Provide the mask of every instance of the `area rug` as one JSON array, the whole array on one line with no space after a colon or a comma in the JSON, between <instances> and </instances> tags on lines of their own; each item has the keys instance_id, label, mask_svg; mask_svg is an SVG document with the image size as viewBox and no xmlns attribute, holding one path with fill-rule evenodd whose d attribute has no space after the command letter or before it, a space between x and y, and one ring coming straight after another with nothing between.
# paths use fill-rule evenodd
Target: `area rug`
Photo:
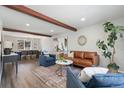
<instances>
[{"instance_id":1,"label":"area rug","mask_svg":"<svg viewBox=\"0 0 124 93\"><path fill-rule=\"evenodd\" d=\"M37 68L33 69L33 71L32 71L34 75L38 78L39 78L43 85L44 83L46 87L47 85L47 88L65 88L66 86L66 69L64 69L64 76L59 76L56 74L56 70L60 67L58 65L54 65L49 67L38 66Z\"/></svg>"}]
</instances>

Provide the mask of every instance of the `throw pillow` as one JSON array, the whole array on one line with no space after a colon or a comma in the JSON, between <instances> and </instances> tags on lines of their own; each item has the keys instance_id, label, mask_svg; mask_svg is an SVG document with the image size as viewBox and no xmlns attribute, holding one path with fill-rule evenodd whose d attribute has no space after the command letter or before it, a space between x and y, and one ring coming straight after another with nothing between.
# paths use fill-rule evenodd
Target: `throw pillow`
<instances>
[{"instance_id":1,"label":"throw pillow","mask_svg":"<svg viewBox=\"0 0 124 93\"><path fill-rule=\"evenodd\" d=\"M79 79L84 83L88 82L91 78L82 70L79 76Z\"/></svg>"},{"instance_id":2,"label":"throw pillow","mask_svg":"<svg viewBox=\"0 0 124 93\"><path fill-rule=\"evenodd\" d=\"M80 74L79 78L83 83L87 82L91 79L93 75L98 74L105 74L109 71L108 70L107 68L99 67L87 67L83 69Z\"/></svg>"},{"instance_id":3,"label":"throw pillow","mask_svg":"<svg viewBox=\"0 0 124 93\"><path fill-rule=\"evenodd\" d=\"M74 56L74 52L70 52L72 53L68 53L68 57L69 57L73 58Z\"/></svg>"},{"instance_id":4,"label":"throw pillow","mask_svg":"<svg viewBox=\"0 0 124 93\"><path fill-rule=\"evenodd\" d=\"M107 68L99 67L87 67L83 69L86 74L87 74L91 79L93 75L98 74L105 74L109 71L108 70Z\"/></svg>"},{"instance_id":5,"label":"throw pillow","mask_svg":"<svg viewBox=\"0 0 124 93\"><path fill-rule=\"evenodd\" d=\"M44 55L47 57L50 57L49 54Z\"/></svg>"}]
</instances>

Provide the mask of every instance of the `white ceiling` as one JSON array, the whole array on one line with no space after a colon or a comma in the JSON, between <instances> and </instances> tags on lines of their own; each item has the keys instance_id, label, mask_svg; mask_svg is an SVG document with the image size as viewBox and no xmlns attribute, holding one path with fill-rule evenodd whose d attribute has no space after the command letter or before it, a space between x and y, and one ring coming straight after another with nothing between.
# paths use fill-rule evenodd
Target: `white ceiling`
<instances>
[{"instance_id":1,"label":"white ceiling","mask_svg":"<svg viewBox=\"0 0 124 93\"><path fill-rule=\"evenodd\" d=\"M84 27L101 22L104 22L112 19L116 19L122 17L124 17L124 11L123 13L124 6L105 6L100 6L82 5L62 5L30 5L26 6L34 10L44 14L48 16L58 20L65 23L78 29L78 30L83 28ZM13 10L7 8L3 6L0 6L0 16L3 21L3 26L5 27L18 29L23 30L40 33L44 34L53 35L67 32L70 31L66 29L49 23L27 15ZM82 22L79 20L83 17L87 18L86 19L86 21ZM31 25L28 27L24 24L28 23ZM55 30L53 31L55 32L50 32L51 29Z\"/></svg>"}]
</instances>

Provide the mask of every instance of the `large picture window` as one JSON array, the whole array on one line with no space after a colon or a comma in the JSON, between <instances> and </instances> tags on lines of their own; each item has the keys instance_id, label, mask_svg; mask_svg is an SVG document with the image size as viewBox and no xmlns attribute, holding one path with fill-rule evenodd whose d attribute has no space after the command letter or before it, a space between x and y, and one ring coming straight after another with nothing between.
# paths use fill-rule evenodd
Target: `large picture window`
<instances>
[{"instance_id":1,"label":"large picture window","mask_svg":"<svg viewBox=\"0 0 124 93\"><path fill-rule=\"evenodd\" d=\"M31 48L31 41L27 40L18 40L17 42L18 50L30 50Z\"/></svg>"},{"instance_id":2,"label":"large picture window","mask_svg":"<svg viewBox=\"0 0 124 93\"><path fill-rule=\"evenodd\" d=\"M25 50L30 50L31 48L31 41L25 40Z\"/></svg>"},{"instance_id":3,"label":"large picture window","mask_svg":"<svg viewBox=\"0 0 124 93\"><path fill-rule=\"evenodd\" d=\"M18 50L24 50L25 49L24 46L24 40L17 40L17 44Z\"/></svg>"}]
</instances>

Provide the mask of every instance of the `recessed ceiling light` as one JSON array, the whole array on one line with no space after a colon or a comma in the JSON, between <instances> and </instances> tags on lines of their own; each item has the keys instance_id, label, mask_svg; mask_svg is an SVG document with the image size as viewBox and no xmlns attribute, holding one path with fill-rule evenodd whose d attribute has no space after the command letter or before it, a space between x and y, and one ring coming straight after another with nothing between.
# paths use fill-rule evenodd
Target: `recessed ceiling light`
<instances>
[{"instance_id":1,"label":"recessed ceiling light","mask_svg":"<svg viewBox=\"0 0 124 93\"><path fill-rule=\"evenodd\" d=\"M54 30L49 30L52 32L54 32Z\"/></svg>"},{"instance_id":2,"label":"recessed ceiling light","mask_svg":"<svg viewBox=\"0 0 124 93\"><path fill-rule=\"evenodd\" d=\"M81 21L85 21L86 20L83 16L81 19Z\"/></svg>"},{"instance_id":3,"label":"recessed ceiling light","mask_svg":"<svg viewBox=\"0 0 124 93\"><path fill-rule=\"evenodd\" d=\"M30 26L31 25L27 23L26 26Z\"/></svg>"}]
</instances>

